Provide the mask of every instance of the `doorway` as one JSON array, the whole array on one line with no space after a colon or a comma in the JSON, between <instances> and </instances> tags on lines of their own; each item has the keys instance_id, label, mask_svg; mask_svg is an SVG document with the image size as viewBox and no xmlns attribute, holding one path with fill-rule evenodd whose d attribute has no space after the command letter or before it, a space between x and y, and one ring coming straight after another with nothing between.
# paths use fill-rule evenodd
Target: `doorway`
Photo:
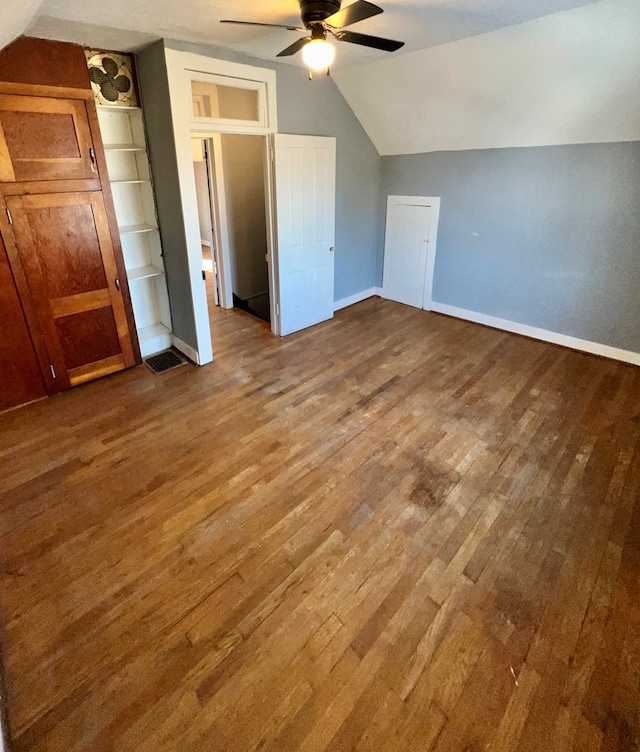
<instances>
[{"instance_id":1,"label":"doorway","mask_svg":"<svg viewBox=\"0 0 640 752\"><path fill-rule=\"evenodd\" d=\"M238 308L266 322L271 323L271 287L269 269L269 252L265 164L266 154L266 140L264 136L232 133L221 133L200 137L192 137L192 153L203 260L203 276L207 285L207 298L213 297L214 304L223 308Z\"/></svg>"}]
</instances>

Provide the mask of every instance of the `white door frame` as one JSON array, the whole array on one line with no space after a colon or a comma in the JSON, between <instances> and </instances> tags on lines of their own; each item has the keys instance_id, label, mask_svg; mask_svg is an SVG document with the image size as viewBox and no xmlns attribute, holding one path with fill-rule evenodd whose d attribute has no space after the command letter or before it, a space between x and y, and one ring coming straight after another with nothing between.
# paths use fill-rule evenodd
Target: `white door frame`
<instances>
[{"instance_id":1,"label":"white door frame","mask_svg":"<svg viewBox=\"0 0 640 752\"><path fill-rule=\"evenodd\" d=\"M208 175L211 203L211 211L214 239L214 251L216 263L220 296L220 307L228 309L233 308L233 291L232 287L229 228L226 204L225 185L221 133L210 133L206 134L196 133L193 137L202 138L208 142L210 158L208 166ZM276 336L280 330L277 283L277 276L275 272L275 260L277 250L274 238L272 217L273 205L270 201L271 181L271 139L263 134L263 167L265 202L267 251L269 282L269 294L271 313L271 329ZM240 133L239 135L257 135Z\"/></svg>"},{"instance_id":2,"label":"white door frame","mask_svg":"<svg viewBox=\"0 0 640 752\"><path fill-rule=\"evenodd\" d=\"M198 364L202 365L213 360L206 289L202 279L202 254L195 182L191 153L191 137L209 137L225 132L269 136L277 131L276 73L272 70L220 60L201 55L165 48L165 54L175 149L177 161L181 204L184 226L196 332ZM207 75L229 77L231 87L247 82L256 88L260 87L262 108L259 118L260 122L252 123L224 122L219 119L193 118L191 82L206 80ZM267 225L270 283L276 292L278 287L273 282L277 266L277 250L273 232L274 224L272 212L274 204L271 160L266 158L265 180L267 192ZM272 332L279 333L278 309L276 300L272 300Z\"/></svg>"},{"instance_id":3,"label":"white door frame","mask_svg":"<svg viewBox=\"0 0 640 752\"><path fill-rule=\"evenodd\" d=\"M428 241L427 260L422 301L422 309L431 311L433 281L437 243L437 236L440 208L440 197L402 196L389 195L387 201L387 210L386 221L388 227L391 208L394 206L403 205L427 207L431 208L430 224L427 235ZM386 239L385 241L385 254L386 252Z\"/></svg>"}]
</instances>

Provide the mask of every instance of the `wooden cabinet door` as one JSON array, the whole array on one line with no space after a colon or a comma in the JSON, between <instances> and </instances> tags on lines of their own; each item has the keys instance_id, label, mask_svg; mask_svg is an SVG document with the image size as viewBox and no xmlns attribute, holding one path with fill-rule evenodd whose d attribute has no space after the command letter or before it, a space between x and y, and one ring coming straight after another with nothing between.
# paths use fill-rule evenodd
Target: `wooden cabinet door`
<instances>
[{"instance_id":1,"label":"wooden cabinet door","mask_svg":"<svg viewBox=\"0 0 640 752\"><path fill-rule=\"evenodd\" d=\"M97 169L85 101L80 99L68 99L0 94L0 182L17 182L97 178Z\"/></svg>"},{"instance_id":2,"label":"wooden cabinet door","mask_svg":"<svg viewBox=\"0 0 640 752\"><path fill-rule=\"evenodd\" d=\"M102 192L58 193L6 197L6 203L12 217L13 249L7 244L9 251L16 255L24 271L26 283L45 342L57 386L63 389L134 365L134 355L103 199Z\"/></svg>"},{"instance_id":3,"label":"wooden cabinet door","mask_svg":"<svg viewBox=\"0 0 640 752\"><path fill-rule=\"evenodd\" d=\"M46 396L46 391L33 344L2 241L0 238L0 411Z\"/></svg>"}]
</instances>

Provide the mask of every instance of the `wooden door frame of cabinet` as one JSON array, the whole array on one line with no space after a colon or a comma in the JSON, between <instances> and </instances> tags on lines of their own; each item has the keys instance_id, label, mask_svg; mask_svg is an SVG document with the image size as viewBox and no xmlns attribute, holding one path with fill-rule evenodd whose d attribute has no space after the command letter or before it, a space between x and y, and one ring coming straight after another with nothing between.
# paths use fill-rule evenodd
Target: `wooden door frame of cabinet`
<instances>
[{"instance_id":1,"label":"wooden door frame of cabinet","mask_svg":"<svg viewBox=\"0 0 640 752\"><path fill-rule=\"evenodd\" d=\"M81 99L95 102L92 89L83 89L58 86L52 86L36 84L30 84L7 82L0 81L0 94L5 94L70 99Z\"/></svg>"},{"instance_id":2,"label":"wooden door frame of cabinet","mask_svg":"<svg viewBox=\"0 0 640 752\"><path fill-rule=\"evenodd\" d=\"M98 174L98 181L86 181L86 188L77 184L85 181L27 181L20 183L0 183L0 196L4 205L3 195L15 195L45 192L63 192L81 190L102 190L114 252L122 296L124 301L127 321L136 365L141 364L142 360L129 287L111 187L109 180L106 157L102 140L93 90L32 84L0 82L0 94L9 94L27 96L84 100ZM14 252L10 257L11 264L15 258Z\"/></svg>"},{"instance_id":3,"label":"wooden door frame of cabinet","mask_svg":"<svg viewBox=\"0 0 640 752\"><path fill-rule=\"evenodd\" d=\"M26 276L8 219L6 202L0 187L0 232L16 287L28 327L47 394L51 396L60 391L57 380L52 376L51 369L53 362L48 350L44 334L40 325Z\"/></svg>"}]
</instances>

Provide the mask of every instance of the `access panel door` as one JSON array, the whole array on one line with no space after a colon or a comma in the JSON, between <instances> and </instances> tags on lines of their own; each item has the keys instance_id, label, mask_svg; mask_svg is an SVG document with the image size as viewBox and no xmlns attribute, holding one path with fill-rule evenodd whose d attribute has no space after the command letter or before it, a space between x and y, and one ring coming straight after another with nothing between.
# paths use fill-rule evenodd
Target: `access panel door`
<instances>
[{"instance_id":1,"label":"access panel door","mask_svg":"<svg viewBox=\"0 0 640 752\"><path fill-rule=\"evenodd\" d=\"M286 335L333 317L334 287L335 172L336 140L332 138L276 134L275 139L275 171L277 218L278 293L280 312L280 334Z\"/></svg>"},{"instance_id":2,"label":"access panel door","mask_svg":"<svg viewBox=\"0 0 640 752\"><path fill-rule=\"evenodd\" d=\"M2 94L0 98L0 182L14 182L83 179L96 178L95 156L85 102L79 99L64 99Z\"/></svg>"},{"instance_id":3,"label":"access panel door","mask_svg":"<svg viewBox=\"0 0 640 752\"><path fill-rule=\"evenodd\" d=\"M431 207L398 203L389 201L385 239L383 278L383 297L418 308L423 308L429 244L429 236L431 217Z\"/></svg>"},{"instance_id":4,"label":"access panel door","mask_svg":"<svg viewBox=\"0 0 640 752\"><path fill-rule=\"evenodd\" d=\"M7 197L6 202L11 215L13 239L12 249L25 273L26 284L51 362L49 366L58 388L63 389L134 365L134 355L102 194L98 192L81 192Z\"/></svg>"}]
</instances>

